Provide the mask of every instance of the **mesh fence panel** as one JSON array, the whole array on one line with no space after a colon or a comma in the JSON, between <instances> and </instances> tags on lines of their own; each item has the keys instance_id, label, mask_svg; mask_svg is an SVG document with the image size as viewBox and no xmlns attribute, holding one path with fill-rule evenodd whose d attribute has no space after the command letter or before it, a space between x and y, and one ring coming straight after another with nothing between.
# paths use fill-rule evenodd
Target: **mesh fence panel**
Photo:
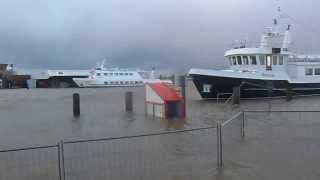
<instances>
[{"instance_id":1,"label":"mesh fence panel","mask_svg":"<svg viewBox=\"0 0 320 180\"><path fill-rule=\"evenodd\" d=\"M231 137L224 137L224 140L228 139L230 143L238 144L238 146L230 145L226 146L224 157L229 160L225 164L236 172L243 178L252 179L294 179L319 179L320 172L316 165L320 162L319 150L320 146L320 123L319 118L320 112L245 112L245 137L239 145L235 135L226 134Z\"/></svg>"},{"instance_id":2,"label":"mesh fence panel","mask_svg":"<svg viewBox=\"0 0 320 180\"><path fill-rule=\"evenodd\" d=\"M66 176L66 180L78 180L93 179L98 180L102 179L115 180L121 179L124 180L144 180L157 179L161 180L192 179L212 179L216 166L216 131L214 128L205 130L186 132L174 134L165 134L161 135L103 141L75 143L65 144L64 148Z\"/></svg>"},{"instance_id":3,"label":"mesh fence panel","mask_svg":"<svg viewBox=\"0 0 320 180\"><path fill-rule=\"evenodd\" d=\"M0 179L3 180L45 180L43 179L50 180L59 180L59 168L58 151L57 147L51 147L49 148L43 148L35 149L21 150L5 152L0 152Z\"/></svg>"}]
</instances>

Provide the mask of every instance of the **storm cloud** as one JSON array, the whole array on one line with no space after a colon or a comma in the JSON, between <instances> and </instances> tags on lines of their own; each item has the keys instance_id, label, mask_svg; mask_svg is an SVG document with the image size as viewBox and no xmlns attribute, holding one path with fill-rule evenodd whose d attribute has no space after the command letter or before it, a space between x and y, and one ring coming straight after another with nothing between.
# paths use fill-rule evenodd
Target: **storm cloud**
<instances>
[{"instance_id":1,"label":"storm cloud","mask_svg":"<svg viewBox=\"0 0 320 180\"><path fill-rule=\"evenodd\" d=\"M0 61L13 63L17 66L35 68L90 68L103 58L107 58L109 64L128 67L141 67L146 68L154 66L159 69L186 70L191 67L199 67L216 68L225 65L223 54L235 41L245 39L257 43L265 26L271 25L277 5L276 1L264 0L196 0L76 0L0 0ZM320 30L319 13L320 2L316 0L303 1L299 0L282 0L281 4L284 11L290 15L288 22L293 25L295 47L297 51L309 53L320 53Z\"/></svg>"}]
</instances>

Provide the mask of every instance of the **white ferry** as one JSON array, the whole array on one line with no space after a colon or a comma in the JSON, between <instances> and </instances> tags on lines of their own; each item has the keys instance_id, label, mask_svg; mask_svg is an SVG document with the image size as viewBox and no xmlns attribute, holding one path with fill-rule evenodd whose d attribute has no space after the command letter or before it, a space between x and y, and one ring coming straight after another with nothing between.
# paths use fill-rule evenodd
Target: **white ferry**
<instances>
[{"instance_id":1,"label":"white ferry","mask_svg":"<svg viewBox=\"0 0 320 180\"><path fill-rule=\"evenodd\" d=\"M79 87L124 87L128 86L129 87L138 86L142 86L146 83L160 82L171 83L173 82L169 80L162 80L154 78L154 71L150 72L138 70L125 69L117 68L105 68L104 66L104 62L102 62L100 66L98 66L93 70L90 73L89 77L85 78L73 78L73 80L78 86Z\"/></svg>"},{"instance_id":2,"label":"white ferry","mask_svg":"<svg viewBox=\"0 0 320 180\"><path fill-rule=\"evenodd\" d=\"M274 96L285 96L289 91L299 95L316 94L320 94L320 55L297 54L292 52L291 27L289 24L284 32L279 32L280 26L278 21L284 17L279 6L278 11L278 16L274 21L273 27L266 28L266 30L262 35L259 45L255 47L249 47L244 43L225 52L225 57L229 64L229 68L225 70L197 69L191 69L189 73L202 98L217 98L221 95L231 96L234 87L240 87L241 97L248 98Z\"/></svg>"}]
</instances>

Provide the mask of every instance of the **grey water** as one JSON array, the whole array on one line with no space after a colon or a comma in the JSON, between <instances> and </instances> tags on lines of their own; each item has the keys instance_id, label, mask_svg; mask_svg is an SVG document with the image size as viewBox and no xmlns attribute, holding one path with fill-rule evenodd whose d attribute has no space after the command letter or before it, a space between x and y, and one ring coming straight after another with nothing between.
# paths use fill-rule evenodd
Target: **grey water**
<instances>
[{"instance_id":1,"label":"grey water","mask_svg":"<svg viewBox=\"0 0 320 180\"><path fill-rule=\"evenodd\" d=\"M304 177L311 179L318 179L319 170L315 168L318 161L319 136L320 122L318 118L319 113L267 113L246 115L246 140L239 139L240 127L237 123L232 124L225 131L224 147L225 167L222 173L216 169L216 132L214 128L202 131L127 139L121 140L65 144L65 165L66 179L166 179L170 180L191 179L259 179L300 179ZM284 99L277 99L243 100L239 106L224 105L213 100L202 100L190 80L187 84L187 118L166 120L149 117L145 115L145 87L125 88L52 89L24 89L0 90L0 149L22 148L31 146L54 145L60 140L69 141L153 133L202 127L215 126L217 121L224 121L243 110L279 110L312 111L320 110L320 96L304 97L295 97L290 103ZM25 151L0 153L0 179L58 179L57 163L58 164L56 148ZM78 119L73 117L72 108L72 93L80 93L81 115ZM124 103L124 95L126 91L132 91L134 96L134 111L130 113L125 112Z\"/></svg>"}]
</instances>

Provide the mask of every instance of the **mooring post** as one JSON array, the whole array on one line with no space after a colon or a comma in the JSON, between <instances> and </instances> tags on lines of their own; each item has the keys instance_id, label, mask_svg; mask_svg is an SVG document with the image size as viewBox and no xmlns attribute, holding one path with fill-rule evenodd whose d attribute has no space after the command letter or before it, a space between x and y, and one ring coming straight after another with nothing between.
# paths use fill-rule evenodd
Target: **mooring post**
<instances>
[{"instance_id":1,"label":"mooring post","mask_svg":"<svg viewBox=\"0 0 320 180\"><path fill-rule=\"evenodd\" d=\"M73 111L74 117L79 117L80 115L80 95L78 93L74 93L73 96Z\"/></svg>"},{"instance_id":2,"label":"mooring post","mask_svg":"<svg viewBox=\"0 0 320 180\"><path fill-rule=\"evenodd\" d=\"M241 137L244 138L245 136L245 111L242 111L242 115L241 126Z\"/></svg>"},{"instance_id":3,"label":"mooring post","mask_svg":"<svg viewBox=\"0 0 320 180\"><path fill-rule=\"evenodd\" d=\"M174 73L171 77L171 80L174 85L176 84L175 79L175 74Z\"/></svg>"},{"instance_id":4,"label":"mooring post","mask_svg":"<svg viewBox=\"0 0 320 180\"><path fill-rule=\"evenodd\" d=\"M132 112L133 110L133 93L131 92L126 92L125 95L125 108L126 112Z\"/></svg>"},{"instance_id":5,"label":"mooring post","mask_svg":"<svg viewBox=\"0 0 320 180\"><path fill-rule=\"evenodd\" d=\"M223 167L223 159L222 155L223 157L222 146L223 142L222 141L222 124L219 120L219 122L217 122L217 165L219 169Z\"/></svg>"},{"instance_id":6,"label":"mooring post","mask_svg":"<svg viewBox=\"0 0 320 180\"><path fill-rule=\"evenodd\" d=\"M238 104L239 106L240 102L240 87L234 87L233 90L233 99L232 97L233 101L233 104Z\"/></svg>"},{"instance_id":7,"label":"mooring post","mask_svg":"<svg viewBox=\"0 0 320 180\"><path fill-rule=\"evenodd\" d=\"M179 82L181 89L181 94L183 102L182 112L182 116L185 117L186 117L186 75L181 76L179 78Z\"/></svg>"}]
</instances>

